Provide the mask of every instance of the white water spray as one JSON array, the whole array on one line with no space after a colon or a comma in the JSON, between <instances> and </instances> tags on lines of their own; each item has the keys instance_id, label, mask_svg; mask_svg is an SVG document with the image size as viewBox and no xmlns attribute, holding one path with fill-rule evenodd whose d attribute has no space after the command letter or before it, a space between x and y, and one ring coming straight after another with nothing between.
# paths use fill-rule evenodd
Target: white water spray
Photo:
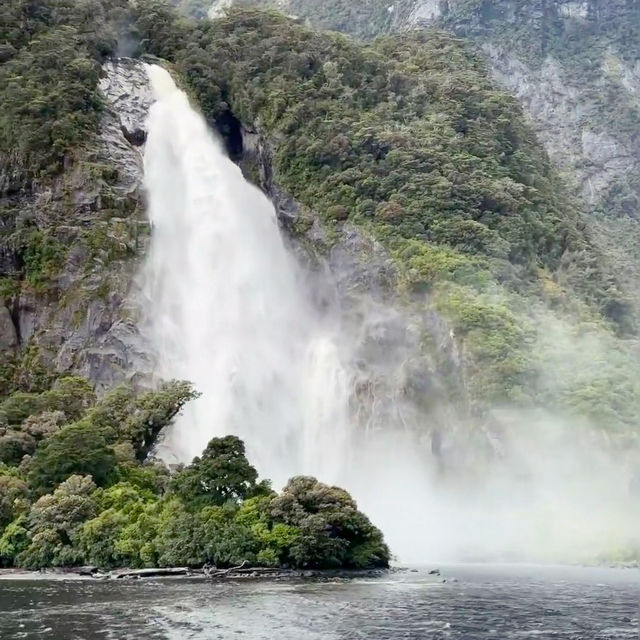
<instances>
[{"instance_id":1,"label":"white water spray","mask_svg":"<svg viewBox=\"0 0 640 640\"><path fill-rule=\"evenodd\" d=\"M201 452L211 438L232 433L244 438L251 458L263 475L272 478L277 487L295 473L317 473L341 467L338 460L346 432L346 414L336 407L346 406L347 378L329 334L317 326L301 285L297 266L282 242L273 206L263 193L244 179L240 170L226 155L219 141L213 138L201 116L192 109L185 94L177 89L167 71L152 65L148 70L157 99L150 112L145 160L145 177L153 235L147 275L151 334L157 348L159 377L191 380L203 396L188 407L167 436L163 454L185 462Z\"/></svg>"}]
</instances>

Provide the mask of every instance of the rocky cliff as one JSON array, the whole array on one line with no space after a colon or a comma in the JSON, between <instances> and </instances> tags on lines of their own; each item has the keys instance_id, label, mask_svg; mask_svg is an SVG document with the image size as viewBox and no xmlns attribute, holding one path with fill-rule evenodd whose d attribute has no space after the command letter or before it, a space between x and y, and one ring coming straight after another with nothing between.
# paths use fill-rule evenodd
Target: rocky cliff
<instances>
[{"instance_id":1,"label":"rocky cliff","mask_svg":"<svg viewBox=\"0 0 640 640\"><path fill-rule=\"evenodd\" d=\"M121 59L105 63L98 86L105 104L100 120L97 137L89 152L82 155L58 177L33 182L32 187L4 197L3 203L13 214L6 217L3 235L6 305L0 308L0 346L3 350L8 375L26 388L36 388L53 375L72 372L88 377L100 392L122 380L148 371L147 357L136 327L133 278L147 233L142 196L142 146L144 142L144 123L151 98L144 66L140 61Z\"/></svg>"}]
</instances>

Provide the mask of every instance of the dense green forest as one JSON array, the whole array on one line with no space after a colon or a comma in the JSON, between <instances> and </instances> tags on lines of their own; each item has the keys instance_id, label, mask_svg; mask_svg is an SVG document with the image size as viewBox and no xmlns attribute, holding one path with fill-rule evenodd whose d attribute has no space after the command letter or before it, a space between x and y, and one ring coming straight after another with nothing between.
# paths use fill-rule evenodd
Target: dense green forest
<instances>
[{"instance_id":1,"label":"dense green forest","mask_svg":"<svg viewBox=\"0 0 640 640\"><path fill-rule=\"evenodd\" d=\"M94 565L103 568L122 567L201 566L207 562L221 568L245 563L271 567L308 568L367 568L388 566L389 552L380 533L359 510L347 492L306 477L293 477L279 495L271 490L267 481L258 481L257 472L246 459L244 445L237 437L213 438L201 456L171 474L165 465L147 458L163 428L195 394L187 383L167 383L155 392L136 393L126 386L117 387L97 401L91 386L80 378L62 378L44 393L14 393L0 404L0 547L0 566L35 569L52 566Z\"/></svg>"}]
</instances>

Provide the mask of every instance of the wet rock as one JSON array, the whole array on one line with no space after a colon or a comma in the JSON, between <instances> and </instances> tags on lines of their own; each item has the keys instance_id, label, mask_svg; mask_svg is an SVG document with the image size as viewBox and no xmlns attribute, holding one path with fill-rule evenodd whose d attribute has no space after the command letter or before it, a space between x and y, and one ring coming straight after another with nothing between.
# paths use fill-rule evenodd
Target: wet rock
<instances>
[{"instance_id":1,"label":"wet rock","mask_svg":"<svg viewBox=\"0 0 640 640\"><path fill-rule=\"evenodd\" d=\"M0 306L0 353L12 350L18 346L18 337L15 325L9 309L4 306Z\"/></svg>"},{"instance_id":2,"label":"wet rock","mask_svg":"<svg viewBox=\"0 0 640 640\"><path fill-rule=\"evenodd\" d=\"M99 86L106 104L97 141L89 163L78 162L52 183L25 199L15 224L30 220L41 228L52 227L52 220L64 219L65 225L56 226L57 242L70 247L65 263L53 280L51 290L45 291L24 287L15 304L16 310L13 319L0 309L0 348L17 344L35 346L43 364L60 372L80 374L89 378L99 392L133 375L143 375L152 369L147 347L137 329L137 301L133 283L144 244L143 238L138 242L139 229L144 227L142 206L143 146L146 137L145 122L153 98L144 64L138 60L118 59L105 63ZM112 242L120 254L112 259L102 245ZM77 239L96 236L92 253L89 243ZM10 319L16 328L11 330Z\"/></svg>"}]
</instances>

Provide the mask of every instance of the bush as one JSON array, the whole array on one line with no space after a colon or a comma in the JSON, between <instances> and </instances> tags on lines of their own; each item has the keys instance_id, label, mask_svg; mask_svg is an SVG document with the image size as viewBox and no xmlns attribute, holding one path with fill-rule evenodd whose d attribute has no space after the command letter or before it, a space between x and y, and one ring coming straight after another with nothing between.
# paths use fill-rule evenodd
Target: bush
<instances>
[{"instance_id":1,"label":"bush","mask_svg":"<svg viewBox=\"0 0 640 640\"><path fill-rule=\"evenodd\" d=\"M25 481L16 475L13 475L7 472L0 472L0 531L4 528L20 514L27 510L29 505L28 499L30 494L28 486Z\"/></svg>"},{"instance_id":2,"label":"bush","mask_svg":"<svg viewBox=\"0 0 640 640\"><path fill-rule=\"evenodd\" d=\"M19 464L23 457L33 453L36 447L36 440L29 434L14 430L4 430L0 429L0 432L4 431L0 437L0 462L10 465L15 465Z\"/></svg>"},{"instance_id":3,"label":"bush","mask_svg":"<svg viewBox=\"0 0 640 640\"><path fill-rule=\"evenodd\" d=\"M272 499L269 509L271 520L299 528L299 534L293 539L290 553L293 563L300 567L341 567L364 568L389 566L390 554L380 531L372 525L366 516L357 510L356 504L347 492L336 487L330 487L310 477L299 476L291 479L281 494Z\"/></svg>"},{"instance_id":4,"label":"bush","mask_svg":"<svg viewBox=\"0 0 640 640\"><path fill-rule=\"evenodd\" d=\"M75 475L70 477L51 494L43 496L32 506L27 518L29 544L16 558L17 565L26 568L35 569L50 566L72 566L84 562L84 557L77 544L77 534L83 522L93 517L96 511L96 505L93 495L95 485L90 477Z\"/></svg>"}]
</instances>

